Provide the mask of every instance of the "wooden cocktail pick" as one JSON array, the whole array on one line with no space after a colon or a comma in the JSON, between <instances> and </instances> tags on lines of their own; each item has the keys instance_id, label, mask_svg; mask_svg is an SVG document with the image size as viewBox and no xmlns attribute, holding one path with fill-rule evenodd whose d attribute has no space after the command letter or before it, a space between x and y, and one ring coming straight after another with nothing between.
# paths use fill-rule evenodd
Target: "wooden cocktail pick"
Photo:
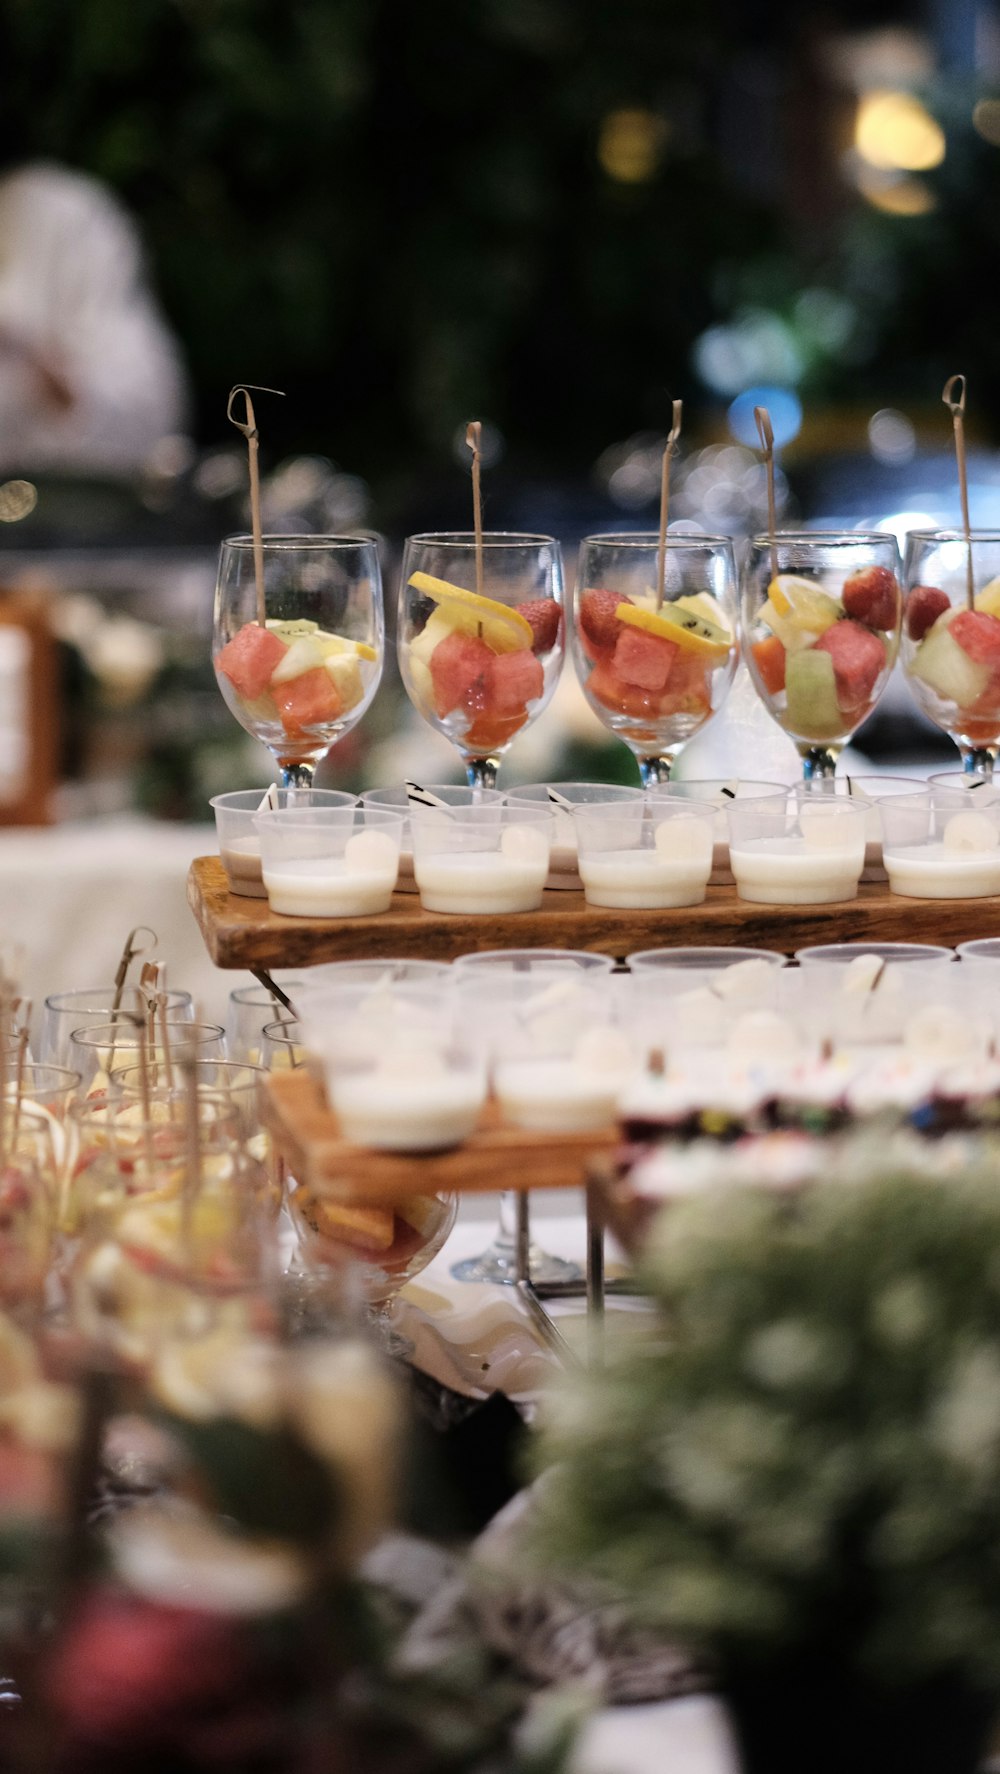
<instances>
[{"instance_id":1,"label":"wooden cocktail pick","mask_svg":"<svg viewBox=\"0 0 1000 1774\"><path fill-rule=\"evenodd\" d=\"M259 432L249 391L263 392L284 397L283 391L256 385L235 385L230 392L227 405L227 418L247 439L255 581L258 625L264 629L266 622L266 609L258 453L259 447ZM245 398L245 418L241 420L235 416L233 409L235 398L241 394Z\"/></svg>"},{"instance_id":2,"label":"wooden cocktail pick","mask_svg":"<svg viewBox=\"0 0 1000 1774\"><path fill-rule=\"evenodd\" d=\"M960 373L949 378L942 393L942 400L951 413L958 473L963 529L967 547L967 608L972 611L975 601L974 570L968 495L968 485L964 425L966 394L966 377Z\"/></svg>"},{"instance_id":3,"label":"wooden cocktail pick","mask_svg":"<svg viewBox=\"0 0 1000 1774\"><path fill-rule=\"evenodd\" d=\"M772 580L778 576L779 569L776 539L776 508L774 478L774 437L771 419L767 408L760 406L754 408L754 417L764 456L767 480L768 528L771 556L771 574Z\"/></svg>"},{"instance_id":4,"label":"wooden cocktail pick","mask_svg":"<svg viewBox=\"0 0 1000 1774\"><path fill-rule=\"evenodd\" d=\"M472 453L472 477L474 520L476 587L478 595L483 596L484 581L482 509L481 492L481 436L482 426L480 421L472 421L467 425L466 444Z\"/></svg>"},{"instance_id":5,"label":"wooden cocktail pick","mask_svg":"<svg viewBox=\"0 0 1000 1774\"><path fill-rule=\"evenodd\" d=\"M676 449L681 431L683 402L678 399L672 402L672 426L667 438L662 457L659 536L657 562L656 609L661 610L665 593L666 545L669 511L671 461Z\"/></svg>"},{"instance_id":6,"label":"wooden cocktail pick","mask_svg":"<svg viewBox=\"0 0 1000 1774\"><path fill-rule=\"evenodd\" d=\"M120 1008L129 968L134 959L155 949L158 943L158 934L149 927L137 926L128 933L114 980L114 995L111 1008L112 1017ZM152 942L148 945L140 945L137 940L141 933L152 937Z\"/></svg>"},{"instance_id":7,"label":"wooden cocktail pick","mask_svg":"<svg viewBox=\"0 0 1000 1774\"><path fill-rule=\"evenodd\" d=\"M199 1100L196 1063L190 1052L179 1061L183 1079L186 1135L186 1158L182 1191L182 1248L189 1270L193 1268L194 1256L194 1215L201 1188L201 1157Z\"/></svg>"},{"instance_id":8,"label":"wooden cocktail pick","mask_svg":"<svg viewBox=\"0 0 1000 1774\"><path fill-rule=\"evenodd\" d=\"M30 1031L30 1020L33 1002L29 999L18 999L14 1001L14 1015L20 1010L23 1020L16 1037L16 1049L14 1103L14 1119L12 1139L16 1146L19 1129L24 1086L24 1075Z\"/></svg>"}]
</instances>

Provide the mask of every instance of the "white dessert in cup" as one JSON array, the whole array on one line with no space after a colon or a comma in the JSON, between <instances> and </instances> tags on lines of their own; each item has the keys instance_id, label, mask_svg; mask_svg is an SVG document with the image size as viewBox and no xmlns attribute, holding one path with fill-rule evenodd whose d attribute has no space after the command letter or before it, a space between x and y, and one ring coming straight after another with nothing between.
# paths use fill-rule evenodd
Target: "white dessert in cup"
<instances>
[{"instance_id":1,"label":"white dessert in cup","mask_svg":"<svg viewBox=\"0 0 1000 1774\"><path fill-rule=\"evenodd\" d=\"M884 859L891 891L905 897L932 898L961 898L986 896L1000 893L1000 819L978 806L965 808L953 813L944 821L940 836L930 836L923 842L898 844L894 842L884 847Z\"/></svg>"},{"instance_id":2,"label":"white dessert in cup","mask_svg":"<svg viewBox=\"0 0 1000 1774\"><path fill-rule=\"evenodd\" d=\"M327 918L356 917L380 914L388 910L398 873L398 848L383 832L361 830L349 838L341 856L288 857L279 863L264 862L263 877L271 910L284 915Z\"/></svg>"}]
</instances>

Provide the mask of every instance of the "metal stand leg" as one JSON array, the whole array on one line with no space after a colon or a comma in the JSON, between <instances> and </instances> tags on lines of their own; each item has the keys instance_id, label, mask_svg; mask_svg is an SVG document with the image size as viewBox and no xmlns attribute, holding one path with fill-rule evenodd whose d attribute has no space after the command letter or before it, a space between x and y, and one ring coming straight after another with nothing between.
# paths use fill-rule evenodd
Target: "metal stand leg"
<instances>
[{"instance_id":1,"label":"metal stand leg","mask_svg":"<svg viewBox=\"0 0 1000 1774\"><path fill-rule=\"evenodd\" d=\"M542 1338L565 1365L578 1365L577 1358L545 1309L530 1276L530 1199L528 1191L522 1190L517 1193L515 1267L515 1285L528 1314Z\"/></svg>"},{"instance_id":2,"label":"metal stand leg","mask_svg":"<svg viewBox=\"0 0 1000 1774\"><path fill-rule=\"evenodd\" d=\"M603 1220L600 1216L596 1192L589 1182L586 1191L587 1254L586 1265L588 1340L588 1352L592 1365L599 1365L603 1357L604 1346L605 1294L605 1248Z\"/></svg>"}]
</instances>

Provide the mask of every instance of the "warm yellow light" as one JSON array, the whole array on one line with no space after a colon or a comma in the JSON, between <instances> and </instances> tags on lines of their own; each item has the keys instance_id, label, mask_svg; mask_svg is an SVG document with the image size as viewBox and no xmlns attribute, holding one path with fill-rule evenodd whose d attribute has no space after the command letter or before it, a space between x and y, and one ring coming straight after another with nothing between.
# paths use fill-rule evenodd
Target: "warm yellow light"
<instances>
[{"instance_id":1,"label":"warm yellow light","mask_svg":"<svg viewBox=\"0 0 1000 1774\"><path fill-rule=\"evenodd\" d=\"M602 169L611 178L622 183L643 183L652 178L659 167L668 133L664 119L649 111L638 109L622 109L610 113L602 120L597 147L597 156Z\"/></svg>"},{"instance_id":2,"label":"warm yellow light","mask_svg":"<svg viewBox=\"0 0 1000 1774\"><path fill-rule=\"evenodd\" d=\"M913 178L902 178L889 181L863 175L857 181L862 194L873 206L886 213L910 218L930 213L936 206L936 198L928 186L921 180Z\"/></svg>"},{"instance_id":3,"label":"warm yellow light","mask_svg":"<svg viewBox=\"0 0 1000 1774\"><path fill-rule=\"evenodd\" d=\"M0 485L0 523L14 523L22 520L33 512L38 502L37 488L27 480L11 480Z\"/></svg>"},{"instance_id":4,"label":"warm yellow light","mask_svg":"<svg viewBox=\"0 0 1000 1774\"><path fill-rule=\"evenodd\" d=\"M992 145L1000 146L1000 99L991 98L978 101L973 109L972 118L973 126L983 139Z\"/></svg>"},{"instance_id":5,"label":"warm yellow light","mask_svg":"<svg viewBox=\"0 0 1000 1774\"><path fill-rule=\"evenodd\" d=\"M939 125L917 98L905 92L874 91L864 95L859 104L855 128L855 144L859 153L869 164L881 170L927 171L941 164L946 152L945 136Z\"/></svg>"}]
</instances>

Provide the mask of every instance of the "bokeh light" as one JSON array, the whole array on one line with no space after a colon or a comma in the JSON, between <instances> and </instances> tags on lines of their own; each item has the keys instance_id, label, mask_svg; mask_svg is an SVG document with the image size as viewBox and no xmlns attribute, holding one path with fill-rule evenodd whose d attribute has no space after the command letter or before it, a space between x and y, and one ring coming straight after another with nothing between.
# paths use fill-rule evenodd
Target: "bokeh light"
<instances>
[{"instance_id":1,"label":"bokeh light","mask_svg":"<svg viewBox=\"0 0 1000 1774\"><path fill-rule=\"evenodd\" d=\"M727 420L730 432L737 442L759 448L759 439L754 413L754 407L766 407L770 415L776 449L794 440L800 430L802 421L802 405L797 395L789 388L762 384L744 390L732 403L728 409Z\"/></svg>"},{"instance_id":2,"label":"bokeh light","mask_svg":"<svg viewBox=\"0 0 1000 1774\"><path fill-rule=\"evenodd\" d=\"M653 178L661 163L669 132L665 118L645 109L625 108L608 113L601 122L596 155L604 172L615 181L623 183L644 183Z\"/></svg>"},{"instance_id":3,"label":"bokeh light","mask_svg":"<svg viewBox=\"0 0 1000 1774\"><path fill-rule=\"evenodd\" d=\"M978 101L973 109L972 116L973 127L984 140L994 146L1000 146L1000 98L985 98Z\"/></svg>"},{"instance_id":4,"label":"bokeh light","mask_svg":"<svg viewBox=\"0 0 1000 1774\"><path fill-rule=\"evenodd\" d=\"M911 93L879 90L866 94L859 102L855 127L855 145L858 152L868 164L878 169L912 172L927 171L941 164L945 157L946 143L942 129L920 101Z\"/></svg>"}]
</instances>

